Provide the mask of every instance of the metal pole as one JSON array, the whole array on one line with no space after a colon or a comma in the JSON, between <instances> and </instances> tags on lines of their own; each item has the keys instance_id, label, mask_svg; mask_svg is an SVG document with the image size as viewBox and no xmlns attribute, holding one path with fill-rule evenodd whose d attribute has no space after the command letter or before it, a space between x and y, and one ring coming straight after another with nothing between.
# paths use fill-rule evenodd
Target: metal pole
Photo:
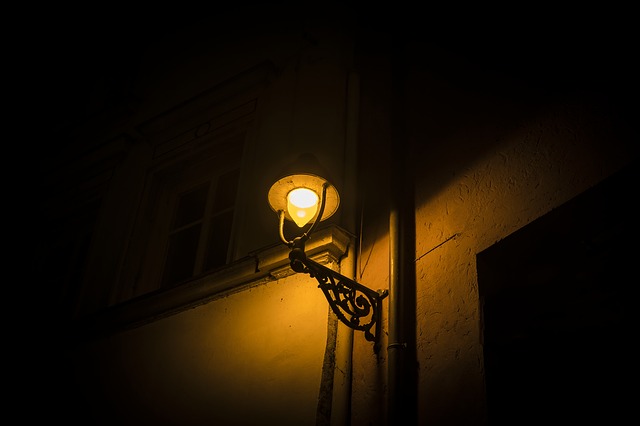
<instances>
[{"instance_id":1,"label":"metal pole","mask_svg":"<svg viewBox=\"0 0 640 426\"><path fill-rule=\"evenodd\" d=\"M409 140L407 136L405 106L406 101L405 90L407 71L406 58L404 52L403 39L400 34L399 39L392 38L391 48L392 84L391 117L390 180L389 247L390 260L389 293L388 388L388 425L411 425L417 422L417 381L415 331L416 314L415 303L415 214L413 185L411 169Z\"/></svg>"},{"instance_id":2,"label":"metal pole","mask_svg":"<svg viewBox=\"0 0 640 426\"><path fill-rule=\"evenodd\" d=\"M389 316L388 327L389 331L388 340L388 408L387 419L389 425L396 425L401 417L402 403L400 399L402 383L402 358L403 344L401 340L401 319L399 302L401 298L399 278L400 274L400 247L399 243L400 237L400 223L398 207L392 204L389 217L389 230L390 234L389 241L390 261L389 268Z\"/></svg>"}]
</instances>

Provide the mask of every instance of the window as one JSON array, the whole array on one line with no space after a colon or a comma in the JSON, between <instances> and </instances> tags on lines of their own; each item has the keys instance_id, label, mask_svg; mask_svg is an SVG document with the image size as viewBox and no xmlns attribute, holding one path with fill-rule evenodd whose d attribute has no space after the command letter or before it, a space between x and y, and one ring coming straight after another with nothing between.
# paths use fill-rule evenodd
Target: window
<instances>
[{"instance_id":1,"label":"window","mask_svg":"<svg viewBox=\"0 0 640 426\"><path fill-rule=\"evenodd\" d=\"M146 187L130 245L124 262L119 291L115 299L116 303L157 291L176 287L195 277L220 269L230 262L233 245L234 216L236 212L237 193L241 170L241 161L244 147L245 131L240 131L211 140L201 146L164 156L148 171Z\"/></svg>"},{"instance_id":2,"label":"window","mask_svg":"<svg viewBox=\"0 0 640 426\"><path fill-rule=\"evenodd\" d=\"M217 178L198 185L178 195L174 205L174 209L167 240L161 287L172 287L187 279L204 272L211 271L226 264L233 220L233 213L239 175L239 168L225 173Z\"/></svg>"},{"instance_id":3,"label":"window","mask_svg":"<svg viewBox=\"0 0 640 426\"><path fill-rule=\"evenodd\" d=\"M221 269L234 259L237 207L237 194L242 174L241 165L248 133L252 132L259 96L273 68L266 64L235 77L139 125L138 130L144 141L140 144L139 157L132 158L129 170L133 177L132 184L136 185L137 171L144 170L139 175L140 189L133 210L128 238L123 247L116 287L111 294L110 304L115 305L143 296L176 288L193 279ZM140 168L134 166L141 159Z\"/></svg>"}]
</instances>

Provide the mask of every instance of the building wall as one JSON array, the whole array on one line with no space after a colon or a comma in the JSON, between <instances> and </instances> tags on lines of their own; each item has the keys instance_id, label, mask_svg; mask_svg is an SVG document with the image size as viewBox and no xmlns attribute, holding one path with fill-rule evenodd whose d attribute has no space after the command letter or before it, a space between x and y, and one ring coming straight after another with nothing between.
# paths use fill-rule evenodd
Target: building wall
<instances>
[{"instance_id":1,"label":"building wall","mask_svg":"<svg viewBox=\"0 0 640 426\"><path fill-rule=\"evenodd\" d=\"M636 134L620 113L620 98L611 98L598 87L578 90L575 82L530 79L537 74L505 72L492 57L481 59L455 53L455 46L407 37L400 42L375 26L352 28L349 22L288 21L284 15L275 26L258 18L239 27L230 25L209 33L206 25L154 45L142 58L131 110L80 126L70 137L106 156L126 156L113 179L106 216L99 217L97 231L101 239L92 252L83 295L87 312L108 323L113 310L117 330L85 340L59 343L50 323L48 345L58 353L36 370L51 380L44 389L53 395L62 383L73 382L62 402L51 403L60 417L89 418L100 424L311 424L382 425L402 421L439 425L486 424L487 405L484 380L481 301L479 297L476 258L479 253L601 181L637 158ZM230 270L238 279L216 274L194 281L186 293L168 293L180 309L154 310L155 304L128 304L121 277L126 277L127 235L134 231L136 208L144 189L145 173L158 140L172 119L189 121L192 111L215 110L220 99L233 99L234 77L267 63L269 70L256 93L256 110L247 131L234 252ZM379 351L361 334L337 325L312 277L282 274L288 263L284 248L262 265L260 255L279 245L276 216L267 206L266 192L282 163L305 151L312 151L331 173L344 196L339 214L329 222L356 236L328 258L332 266L372 289L389 289L391 280L389 210L395 198L412 207L403 217L403 245L405 301L383 299L382 332ZM405 419L390 418L389 407L399 396L390 393L389 372L393 369L387 345L407 343L402 393ZM389 303L397 303L406 317L406 342L389 342ZM214 87L221 95L196 97ZM401 153L401 167L392 163L393 153Z\"/></svg>"}]
</instances>

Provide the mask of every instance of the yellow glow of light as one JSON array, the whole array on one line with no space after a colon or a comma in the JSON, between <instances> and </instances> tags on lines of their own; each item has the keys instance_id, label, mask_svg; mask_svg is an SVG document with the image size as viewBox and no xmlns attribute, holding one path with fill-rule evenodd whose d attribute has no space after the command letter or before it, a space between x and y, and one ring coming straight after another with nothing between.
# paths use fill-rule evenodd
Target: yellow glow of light
<instances>
[{"instance_id":1,"label":"yellow glow of light","mask_svg":"<svg viewBox=\"0 0 640 426\"><path fill-rule=\"evenodd\" d=\"M298 227L303 227L314 217L317 212L319 199L318 195L313 191L307 188L296 188L288 193L287 198L287 208L291 217Z\"/></svg>"}]
</instances>

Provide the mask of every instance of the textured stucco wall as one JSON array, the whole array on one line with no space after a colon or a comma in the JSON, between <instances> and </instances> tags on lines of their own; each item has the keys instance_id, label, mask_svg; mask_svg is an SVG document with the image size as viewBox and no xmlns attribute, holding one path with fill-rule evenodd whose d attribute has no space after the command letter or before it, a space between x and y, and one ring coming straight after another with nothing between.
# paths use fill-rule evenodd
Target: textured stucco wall
<instances>
[{"instance_id":1,"label":"textured stucco wall","mask_svg":"<svg viewBox=\"0 0 640 426\"><path fill-rule=\"evenodd\" d=\"M458 112L434 125L435 120L424 127L412 127L411 137L416 149L413 159L416 176L416 217L417 337L419 420L421 424L482 424L485 406L481 336L481 317L475 259L478 253L522 227L589 188L627 164L635 153L632 138L614 123L616 118L607 106L588 98L556 97L534 97L523 88L517 97L503 97L489 90L464 97L452 87L431 91L433 103ZM429 113L428 109L417 107L413 114Z\"/></svg>"}]
</instances>

